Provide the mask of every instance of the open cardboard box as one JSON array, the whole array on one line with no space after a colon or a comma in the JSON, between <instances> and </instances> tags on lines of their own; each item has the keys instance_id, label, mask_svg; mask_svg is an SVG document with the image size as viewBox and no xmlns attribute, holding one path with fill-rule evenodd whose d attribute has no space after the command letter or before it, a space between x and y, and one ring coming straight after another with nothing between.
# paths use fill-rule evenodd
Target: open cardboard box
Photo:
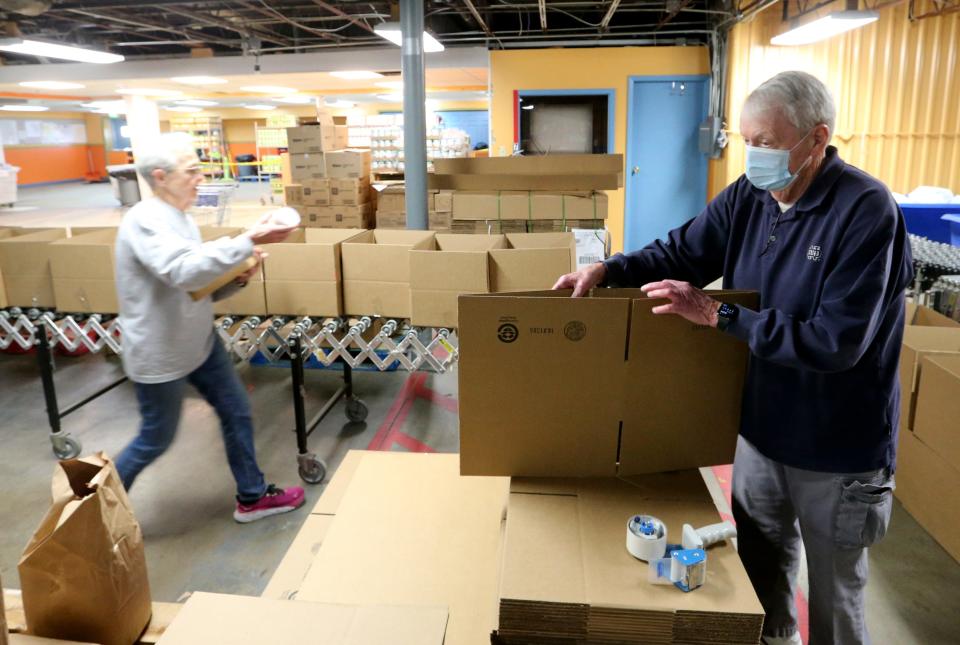
<instances>
[{"instance_id":1,"label":"open cardboard box","mask_svg":"<svg viewBox=\"0 0 960 645\"><path fill-rule=\"evenodd\" d=\"M960 322L953 320L931 308L910 302L906 302L905 325L910 326L937 327L960 328Z\"/></svg>"},{"instance_id":2,"label":"open cardboard box","mask_svg":"<svg viewBox=\"0 0 960 645\"><path fill-rule=\"evenodd\" d=\"M960 355L960 327L942 326L907 325L904 330L904 334L900 357L899 372L901 395L901 404L899 426L902 430L910 430L914 428L918 395L922 385L923 356L942 354Z\"/></svg>"},{"instance_id":3,"label":"open cardboard box","mask_svg":"<svg viewBox=\"0 0 960 645\"><path fill-rule=\"evenodd\" d=\"M488 250L507 248L506 238L501 235L470 235L436 234L436 250L411 250L410 257L412 324L420 326L453 328L457 327L458 296L467 293L490 293L490 264Z\"/></svg>"},{"instance_id":4,"label":"open cardboard box","mask_svg":"<svg viewBox=\"0 0 960 645\"><path fill-rule=\"evenodd\" d=\"M953 467L960 470L960 352L952 354L935 354L924 356L922 360L922 388L917 399L914 432L922 441Z\"/></svg>"},{"instance_id":5,"label":"open cardboard box","mask_svg":"<svg viewBox=\"0 0 960 645\"><path fill-rule=\"evenodd\" d=\"M3 275L7 306L50 308L56 306L50 262L49 246L51 242L67 238L69 233L67 229L60 228L15 235L0 239L0 274Z\"/></svg>"},{"instance_id":6,"label":"open cardboard box","mask_svg":"<svg viewBox=\"0 0 960 645\"><path fill-rule=\"evenodd\" d=\"M942 547L956 560L960 563L960 495L955 494L960 488L960 469L931 447L915 432L901 432L899 436L895 494L907 510Z\"/></svg>"},{"instance_id":7,"label":"open cardboard box","mask_svg":"<svg viewBox=\"0 0 960 645\"><path fill-rule=\"evenodd\" d=\"M731 463L739 430L742 390L749 354L747 345L715 329L694 325L676 315L653 315L651 308L666 301L647 298L641 291L628 289L595 289L589 297L572 299L569 290L460 296L459 303L460 361L459 366L461 473L467 475L610 477ZM722 291L722 300L755 308L759 299L754 292Z\"/></svg>"},{"instance_id":8,"label":"open cardboard box","mask_svg":"<svg viewBox=\"0 0 960 645\"><path fill-rule=\"evenodd\" d=\"M576 239L572 233L506 233L507 248L498 248L490 250L491 264L491 292L497 292L542 290L551 288L560 276L573 271L575 267Z\"/></svg>"},{"instance_id":9,"label":"open cardboard box","mask_svg":"<svg viewBox=\"0 0 960 645\"><path fill-rule=\"evenodd\" d=\"M362 235L365 231L357 229L309 229L296 229L285 242L266 245L264 249L268 254L263 267L267 307L270 314L287 314L301 316L342 316L341 243L355 239Z\"/></svg>"},{"instance_id":10,"label":"open cardboard box","mask_svg":"<svg viewBox=\"0 0 960 645\"><path fill-rule=\"evenodd\" d=\"M410 266L409 251L420 249L427 250L436 248L435 233L428 231L400 230L377 230L366 232L342 244L343 289L345 313L352 315L374 315L399 318L409 318L411 314L410 299Z\"/></svg>"},{"instance_id":11,"label":"open cardboard box","mask_svg":"<svg viewBox=\"0 0 960 645\"><path fill-rule=\"evenodd\" d=\"M214 314L257 315L262 316L267 314L266 301L262 270L258 270L245 287L229 298L214 302ZM238 227L209 226L199 226L202 241L206 242L218 239L222 237L234 237L245 229Z\"/></svg>"},{"instance_id":12,"label":"open cardboard box","mask_svg":"<svg viewBox=\"0 0 960 645\"><path fill-rule=\"evenodd\" d=\"M118 230L114 228L88 232L52 242L48 247L56 307L59 311L74 313L119 313L114 266L114 249Z\"/></svg>"}]
</instances>

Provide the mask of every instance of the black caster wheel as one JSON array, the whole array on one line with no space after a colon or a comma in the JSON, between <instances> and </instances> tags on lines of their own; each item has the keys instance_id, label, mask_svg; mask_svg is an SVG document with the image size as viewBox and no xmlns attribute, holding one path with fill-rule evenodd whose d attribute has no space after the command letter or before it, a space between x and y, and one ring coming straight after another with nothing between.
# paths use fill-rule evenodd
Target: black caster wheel
<instances>
[{"instance_id":1,"label":"black caster wheel","mask_svg":"<svg viewBox=\"0 0 960 645\"><path fill-rule=\"evenodd\" d=\"M354 422L362 422L368 417L368 409L365 403L360 398L352 398L347 400L346 405L346 415L349 421Z\"/></svg>"}]
</instances>

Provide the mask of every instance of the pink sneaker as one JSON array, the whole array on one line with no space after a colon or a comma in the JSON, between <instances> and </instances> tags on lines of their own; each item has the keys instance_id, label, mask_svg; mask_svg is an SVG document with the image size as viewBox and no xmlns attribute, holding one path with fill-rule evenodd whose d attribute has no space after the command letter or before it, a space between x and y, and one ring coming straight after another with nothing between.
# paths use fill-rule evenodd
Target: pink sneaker
<instances>
[{"instance_id":1,"label":"pink sneaker","mask_svg":"<svg viewBox=\"0 0 960 645\"><path fill-rule=\"evenodd\" d=\"M305 500L304 489L296 486L281 489L270 483L263 497L251 504L245 504L238 502L233 516L236 521L242 523L249 523L267 517L292 511L301 506Z\"/></svg>"}]
</instances>

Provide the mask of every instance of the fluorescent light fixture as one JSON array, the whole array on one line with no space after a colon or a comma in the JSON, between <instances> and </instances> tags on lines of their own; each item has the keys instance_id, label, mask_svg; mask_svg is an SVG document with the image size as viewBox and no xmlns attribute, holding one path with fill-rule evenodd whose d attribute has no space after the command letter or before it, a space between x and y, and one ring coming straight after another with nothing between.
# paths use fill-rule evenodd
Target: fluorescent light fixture
<instances>
[{"instance_id":1,"label":"fluorescent light fixture","mask_svg":"<svg viewBox=\"0 0 960 645\"><path fill-rule=\"evenodd\" d=\"M181 96L183 92L176 90L171 90L155 88L123 88L115 90L117 94L129 96L162 97L176 97Z\"/></svg>"},{"instance_id":2,"label":"fluorescent light fixture","mask_svg":"<svg viewBox=\"0 0 960 645\"><path fill-rule=\"evenodd\" d=\"M125 101L121 100L101 100L82 104L83 107L114 114L119 113L126 113L127 109Z\"/></svg>"},{"instance_id":3,"label":"fluorescent light fixture","mask_svg":"<svg viewBox=\"0 0 960 645\"><path fill-rule=\"evenodd\" d=\"M327 98L324 102L325 107L340 108L347 108L347 109L355 107L355 103L349 101L338 99L331 99Z\"/></svg>"},{"instance_id":4,"label":"fluorescent light fixture","mask_svg":"<svg viewBox=\"0 0 960 645\"><path fill-rule=\"evenodd\" d=\"M261 104L250 104L242 106L247 109L254 110L273 110L277 107L273 105Z\"/></svg>"},{"instance_id":5,"label":"fluorescent light fixture","mask_svg":"<svg viewBox=\"0 0 960 645\"><path fill-rule=\"evenodd\" d=\"M183 100L175 101L175 104L179 105L188 106L195 106L206 107L215 106L219 104L215 101L196 99L187 99Z\"/></svg>"},{"instance_id":6,"label":"fluorescent light fixture","mask_svg":"<svg viewBox=\"0 0 960 645\"><path fill-rule=\"evenodd\" d=\"M83 84L77 83L57 81L27 81L19 83L19 86L37 89L59 90L72 89L80 89L85 87Z\"/></svg>"},{"instance_id":7,"label":"fluorescent light fixture","mask_svg":"<svg viewBox=\"0 0 960 645\"><path fill-rule=\"evenodd\" d=\"M34 105L0 105L0 110L14 112L41 112L49 110L49 107Z\"/></svg>"},{"instance_id":8,"label":"fluorescent light fixture","mask_svg":"<svg viewBox=\"0 0 960 645\"><path fill-rule=\"evenodd\" d=\"M269 100L281 103L303 105L310 104L315 101L314 97L305 95L294 94L288 96L274 97Z\"/></svg>"},{"instance_id":9,"label":"fluorescent light fixture","mask_svg":"<svg viewBox=\"0 0 960 645\"><path fill-rule=\"evenodd\" d=\"M209 76L185 76L183 77L173 77L171 80L178 83L197 86L224 84L228 83L227 79Z\"/></svg>"},{"instance_id":10,"label":"fluorescent light fixture","mask_svg":"<svg viewBox=\"0 0 960 645\"><path fill-rule=\"evenodd\" d=\"M188 113L198 112L202 111L202 108L193 106L185 105L176 105L172 106L167 106L162 109L167 111L182 112L190 112Z\"/></svg>"},{"instance_id":11,"label":"fluorescent light fixture","mask_svg":"<svg viewBox=\"0 0 960 645\"><path fill-rule=\"evenodd\" d=\"M376 95L378 99L389 102L398 103L403 103L403 95L398 93L392 93L390 94L380 94Z\"/></svg>"},{"instance_id":12,"label":"fluorescent light fixture","mask_svg":"<svg viewBox=\"0 0 960 645\"><path fill-rule=\"evenodd\" d=\"M402 44L402 36L400 24L396 22L383 22L375 25L374 29L375 33L387 40L399 46ZM423 49L425 53L439 52L444 50L444 46L429 33L425 30L423 33Z\"/></svg>"},{"instance_id":13,"label":"fluorescent light fixture","mask_svg":"<svg viewBox=\"0 0 960 645\"><path fill-rule=\"evenodd\" d=\"M377 72L365 70L349 70L347 71L336 71L330 72L330 75L345 80L367 80L379 78L383 78L383 75Z\"/></svg>"},{"instance_id":14,"label":"fluorescent light fixture","mask_svg":"<svg viewBox=\"0 0 960 645\"><path fill-rule=\"evenodd\" d=\"M869 24L878 20L880 14L876 11L838 11L774 37L771 40L771 44L782 46L795 46L815 43Z\"/></svg>"},{"instance_id":15,"label":"fluorescent light fixture","mask_svg":"<svg viewBox=\"0 0 960 645\"><path fill-rule=\"evenodd\" d=\"M274 94L291 94L296 92L297 90L293 88L281 86L263 85L254 85L250 86L244 86L240 88L240 90L253 93Z\"/></svg>"},{"instance_id":16,"label":"fluorescent light fixture","mask_svg":"<svg viewBox=\"0 0 960 645\"><path fill-rule=\"evenodd\" d=\"M403 81L386 81L374 83L374 85L380 87L388 89L399 90L403 90Z\"/></svg>"},{"instance_id":17,"label":"fluorescent light fixture","mask_svg":"<svg viewBox=\"0 0 960 645\"><path fill-rule=\"evenodd\" d=\"M521 109L526 110L533 110L535 106L531 104L527 104L529 105L525 105L521 106Z\"/></svg>"},{"instance_id":18,"label":"fluorescent light fixture","mask_svg":"<svg viewBox=\"0 0 960 645\"><path fill-rule=\"evenodd\" d=\"M120 62L124 60L124 56L100 51L48 42L22 38L2 38L0 42L0 51L73 61L85 63L107 64Z\"/></svg>"}]
</instances>

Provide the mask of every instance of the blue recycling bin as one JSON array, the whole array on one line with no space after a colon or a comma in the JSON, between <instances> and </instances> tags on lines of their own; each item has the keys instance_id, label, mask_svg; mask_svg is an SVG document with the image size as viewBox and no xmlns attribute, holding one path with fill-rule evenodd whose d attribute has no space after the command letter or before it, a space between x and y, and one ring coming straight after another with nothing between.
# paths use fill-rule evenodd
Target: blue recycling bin
<instances>
[{"instance_id":1,"label":"blue recycling bin","mask_svg":"<svg viewBox=\"0 0 960 645\"><path fill-rule=\"evenodd\" d=\"M907 203L899 205L903 213L908 233L928 238L933 241L945 243L950 243L950 222L942 219L943 214L960 215L960 203L932 204L914 204Z\"/></svg>"},{"instance_id":2,"label":"blue recycling bin","mask_svg":"<svg viewBox=\"0 0 960 645\"><path fill-rule=\"evenodd\" d=\"M960 247L960 214L947 213L942 215L940 219L948 224L949 228L949 243L954 246Z\"/></svg>"}]
</instances>

